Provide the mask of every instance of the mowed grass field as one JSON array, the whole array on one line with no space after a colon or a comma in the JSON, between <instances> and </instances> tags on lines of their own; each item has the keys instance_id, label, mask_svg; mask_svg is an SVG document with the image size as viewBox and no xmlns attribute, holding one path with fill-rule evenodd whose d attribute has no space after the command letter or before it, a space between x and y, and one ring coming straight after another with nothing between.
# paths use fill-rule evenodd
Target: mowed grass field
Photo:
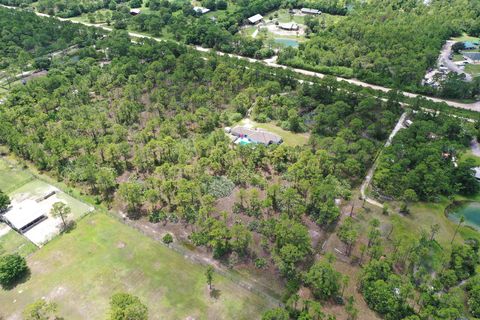
<instances>
[{"instance_id":1,"label":"mowed grass field","mask_svg":"<svg viewBox=\"0 0 480 320\"><path fill-rule=\"evenodd\" d=\"M9 291L0 291L0 314L9 319L20 319L21 312L25 306L43 297L51 301L58 303L61 315L67 319L105 319L108 312L109 297L116 292L125 291L138 296L149 307L149 319L184 319L190 316L196 319L259 319L264 310L271 307L266 301L215 273L213 284L220 291L217 299L210 297L205 278L205 267L191 262L182 256L138 232L104 213L96 213L84 217L73 231L58 237L28 257L28 264L31 270L31 278Z\"/></svg>"},{"instance_id":2,"label":"mowed grass field","mask_svg":"<svg viewBox=\"0 0 480 320\"><path fill-rule=\"evenodd\" d=\"M19 168L15 166L11 166L7 161L0 157L0 190L6 193L9 193L20 187L30 181L34 180L34 177L26 171Z\"/></svg>"},{"instance_id":3,"label":"mowed grass field","mask_svg":"<svg viewBox=\"0 0 480 320\"><path fill-rule=\"evenodd\" d=\"M259 128L270 132L279 135L283 140L286 145L294 147L303 145L307 144L310 136L308 133L296 133L282 129L281 127L272 122L266 123L261 123L251 120L244 119L237 123L241 126L247 125L251 125L253 129L254 128Z\"/></svg>"},{"instance_id":4,"label":"mowed grass field","mask_svg":"<svg viewBox=\"0 0 480 320\"><path fill-rule=\"evenodd\" d=\"M25 257L34 252L38 249L34 244L24 237L11 229L8 233L0 237L0 257L4 254L8 254L17 253L22 256Z\"/></svg>"}]
</instances>

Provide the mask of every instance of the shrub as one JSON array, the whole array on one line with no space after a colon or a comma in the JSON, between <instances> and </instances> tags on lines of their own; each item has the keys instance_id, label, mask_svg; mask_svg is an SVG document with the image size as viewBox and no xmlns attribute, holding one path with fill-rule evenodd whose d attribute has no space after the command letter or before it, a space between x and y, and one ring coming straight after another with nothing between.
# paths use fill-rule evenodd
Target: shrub
<instances>
[{"instance_id":1,"label":"shrub","mask_svg":"<svg viewBox=\"0 0 480 320\"><path fill-rule=\"evenodd\" d=\"M168 215L162 210L156 210L152 212L149 217L149 221L152 223L157 223L161 221L166 221L168 217Z\"/></svg>"},{"instance_id":2,"label":"shrub","mask_svg":"<svg viewBox=\"0 0 480 320\"><path fill-rule=\"evenodd\" d=\"M3 287L7 287L12 285L28 272L28 267L24 258L17 254L9 254L11 255L6 255L0 258L0 283Z\"/></svg>"},{"instance_id":3,"label":"shrub","mask_svg":"<svg viewBox=\"0 0 480 320\"><path fill-rule=\"evenodd\" d=\"M110 320L124 320L131 319L140 320L144 320L148 319L148 310L146 306L142 303L138 297L125 293L117 293L112 296L110 302L111 311L110 312Z\"/></svg>"},{"instance_id":4,"label":"shrub","mask_svg":"<svg viewBox=\"0 0 480 320\"><path fill-rule=\"evenodd\" d=\"M256 258L254 264L255 262L255 267L259 269L264 269L267 265L267 261L263 258Z\"/></svg>"},{"instance_id":5,"label":"shrub","mask_svg":"<svg viewBox=\"0 0 480 320\"><path fill-rule=\"evenodd\" d=\"M167 233L167 234L163 236L162 240L165 244L169 244L173 242L173 236L169 233Z\"/></svg>"},{"instance_id":6,"label":"shrub","mask_svg":"<svg viewBox=\"0 0 480 320\"><path fill-rule=\"evenodd\" d=\"M230 180L227 178L223 176L219 176L217 177L213 177L213 179L209 182L207 187L208 193L215 197L216 199L221 198L229 196L232 192L235 187L234 183Z\"/></svg>"}]
</instances>

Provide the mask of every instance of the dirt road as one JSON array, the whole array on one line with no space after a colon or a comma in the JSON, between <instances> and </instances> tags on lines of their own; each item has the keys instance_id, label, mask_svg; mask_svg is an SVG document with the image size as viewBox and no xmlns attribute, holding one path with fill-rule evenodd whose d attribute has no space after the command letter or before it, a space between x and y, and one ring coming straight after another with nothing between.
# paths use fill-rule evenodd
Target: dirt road
<instances>
[{"instance_id":1,"label":"dirt road","mask_svg":"<svg viewBox=\"0 0 480 320\"><path fill-rule=\"evenodd\" d=\"M361 193L361 197L367 202L378 207L384 207L381 203L373 199L369 198L366 194L366 190L370 184L377 166L379 156L369 170L362 184L360 189ZM404 128L403 124L406 118L407 114L408 113L404 112L399 119L396 125L392 131L385 144L383 148L390 146L394 137L400 130L400 129Z\"/></svg>"}]
</instances>

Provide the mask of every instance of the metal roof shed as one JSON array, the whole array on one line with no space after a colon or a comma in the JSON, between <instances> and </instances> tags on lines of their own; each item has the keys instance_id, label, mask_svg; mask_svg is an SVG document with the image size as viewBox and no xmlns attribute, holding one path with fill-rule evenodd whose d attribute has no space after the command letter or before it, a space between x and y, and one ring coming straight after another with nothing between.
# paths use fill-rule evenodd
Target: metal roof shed
<instances>
[{"instance_id":1,"label":"metal roof shed","mask_svg":"<svg viewBox=\"0 0 480 320\"><path fill-rule=\"evenodd\" d=\"M248 17L248 21L253 24L255 24L259 22L263 19L263 16L259 14L257 14L253 16L249 18Z\"/></svg>"},{"instance_id":2,"label":"metal roof shed","mask_svg":"<svg viewBox=\"0 0 480 320\"><path fill-rule=\"evenodd\" d=\"M23 233L40 222L46 219L46 214L47 214L37 202L33 200L25 200L20 204L15 206L3 215L3 219L13 228L19 232Z\"/></svg>"}]
</instances>

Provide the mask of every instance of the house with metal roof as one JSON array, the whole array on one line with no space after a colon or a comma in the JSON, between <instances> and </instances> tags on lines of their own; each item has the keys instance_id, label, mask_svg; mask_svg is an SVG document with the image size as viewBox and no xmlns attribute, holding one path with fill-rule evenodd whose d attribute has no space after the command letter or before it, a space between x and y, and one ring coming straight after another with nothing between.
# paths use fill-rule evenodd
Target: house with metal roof
<instances>
[{"instance_id":1,"label":"house with metal roof","mask_svg":"<svg viewBox=\"0 0 480 320\"><path fill-rule=\"evenodd\" d=\"M309 8L301 8L301 12L305 14L309 14L318 15L322 13L320 10Z\"/></svg>"},{"instance_id":2,"label":"house with metal roof","mask_svg":"<svg viewBox=\"0 0 480 320\"><path fill-rule=\"evenodd\" d=\"M193 7L193 10L198 13L202 14L206 14L206 13L210 12L210 9L203 7L202 7L197 6Z\"/></svg>"},{"instance_id":3,"label":"house with metal roof","mask_svg":"<svg viewBox=\"0 0 480 320\"><path fill-rule=\"evenodd\" d=\"M263 16L259 14L257 14L253 16L249 18L248 17L248 21L252 24L256 24L262 21L263 20Z\"/></svg>"},{"instance_id":4,"label":"house with metal roof","mask_svg":"<svg viewBox=\"0 0 480 320\"><path fill-rule=\"evenodd\" d=\"M290 22L288 23L279 24L279 28L285 30L291 31L295 31L299 30L299 25L293 22Z\"/></svg>"},{"instance_id":5,"label":"house with metal roof","mask_svg":"<svg viewBox=\"0 0 480 320\"><path fill-rule=\"evenodd\" d=\"M136 15L140 14L141 12L141 10L136 8L130 10L130 14L135 16Z\"/></svg>"},{"instance_id":6,"label":"house with metal roof","mask_svg":"<svg viewBox=\"0 0 480 320\"><path fill-rule=\"evenodd\" d=\"M15 230L22 234L26 232L30 229L44 220L47 219L48 212L43 208L39 206L37 202L33 200L25 200L18 205L14 205L11 209L1 216L3 220Z\"/></svg>"}]
</instances>

